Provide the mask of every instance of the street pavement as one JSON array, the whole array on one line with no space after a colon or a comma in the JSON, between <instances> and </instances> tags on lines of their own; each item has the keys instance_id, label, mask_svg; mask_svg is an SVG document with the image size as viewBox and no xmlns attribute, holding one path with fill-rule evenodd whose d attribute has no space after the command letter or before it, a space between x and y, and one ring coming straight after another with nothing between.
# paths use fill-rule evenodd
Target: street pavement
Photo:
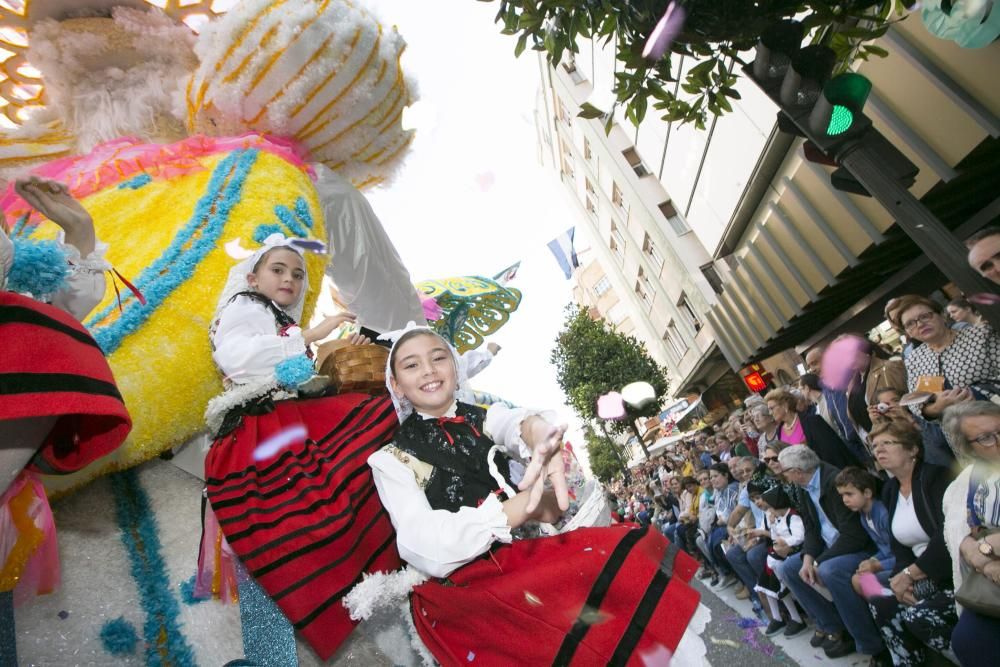
<instances>
[{"instance_id":1,"label":"street pavement","mask_svg":"<svg viewBox=\"0 0 1000 667\"><path fill-rule=\"evenodd\" d=\"M713 617L702 635L708 650L707 660L714 667L732 666L747 667L760 667L778 665L821 665L825 667L867 667L870 657L856 654L844 658L832 660L826 657L821 650L814 649L809 643L812 633L812 628L795 638L787 639L779 635L774 642L765 635L759 621L753 615L749 601L736 600L733 587L717 592L695 579L693 583L702 596L702 603L709 607ZM678 665L673 667L690 667Z\"/></svg>"}]
</instances>

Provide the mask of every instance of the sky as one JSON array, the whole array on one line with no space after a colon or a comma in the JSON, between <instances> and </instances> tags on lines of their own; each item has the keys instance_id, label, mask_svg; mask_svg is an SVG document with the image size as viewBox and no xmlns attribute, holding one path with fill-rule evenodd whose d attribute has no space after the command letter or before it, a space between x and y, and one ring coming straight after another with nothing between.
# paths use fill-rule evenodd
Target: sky
<instances>
[{"instance_id":1,"label":"sky","mask_svg":"<svg viewBox=\"0 0 1000 667\"><path fill-rule=\"evenodd\" d=\"M581 452L584 448L572 409L566 407L549 358L572 288L545 244L575 224L575 212L555 170L541 166L533 113L541 81L536 53L528 50L518 59L513 54L516 39L502 34L493 20L499 3L470 0L436 0L432 3L409 0L364 0L367 7L387 25L396 25L408 44L402 63L407 73L417 82L420 104L414 106L415 141L400 173L391 185L365 192L415 281L467 275L493 276L520 259L521 267L511 286L522 290L523 301L508 323L489 339L503 348L492 364L472 381L473 386L527 407L557 410L562 420L571 424L569 439Z\"/></svg>"}]
</instances>

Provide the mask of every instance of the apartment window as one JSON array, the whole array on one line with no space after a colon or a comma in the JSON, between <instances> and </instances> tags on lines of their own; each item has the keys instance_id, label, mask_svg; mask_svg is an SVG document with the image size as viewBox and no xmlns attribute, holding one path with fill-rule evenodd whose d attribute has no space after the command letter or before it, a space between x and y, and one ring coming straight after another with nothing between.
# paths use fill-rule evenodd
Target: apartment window
<instances>
[{"instance_id":1,"label":"apartment window","mask_svg":"<svg viewBox=\"0 0 1000 667\"><path fill-rule=\"evenodd\" d=\"M702 273L715 293L722 294L724 291L723 283L713 263L709 263L700 267Z\"/></svg>"},{"instance_id":2,"label":"apartment window","mask_svg":"<svg viewBox=\"0 0 1000 667\"><path fill-rule=\"evenodd\" d=\"M683 338L672 320L668 325L663 337L664 341L676 360L680 360L687 351L687 346Z\"/></svg>"},{"instance_id":3,"label":"apartment window","mask_svg":"<svg viewBox=\"0 0 1000 667\"><path fill-rule=\"evenodd\" d=\"M557 107L559 119L567 125L572 125L572 118L561 99L557 99Z\"/></svg>"},{"instance_id":4,"label":"apartment window","mask_svg":"<svg viewBox=\"0 0 1000 667\"><path fill-rule=\"evenodd\" d=\"M635 148L628 148L622 152L626 160L632 168L636 175L640 177L647 175L649 173L643 164L641 158L638 154Z\"/></svg>"},{"instance_id":5,"label":"apartment window","mask_svg":"<svg viewBox=\"0 0 1000 667\"><path fill-rule=\"evenodd\" d=\"M659 205L659 209L671 226L676 235L681 235L691 231L685 220L678 213L671 200L667 200Z\"/></svg>"},{"instance_id":6,"label":"apartment window","mask_svg":"<svg viewBox=\"0 0 1000 667\"><path fill-rule=\"evenodd\" d=\"M626 308L624 302L620 301L608 310L607 318L611 323L617 327L619 325L627 318Z\"/></svg>"},{"instance_id":7,"label":"apartment window","mask_svg":"<svg viewBox=\"0 0 1000 667\"><path fill-rule=\"evenodd\" d=\"M596 195L596 191L594 186L588 177L585 181L585 185L587 193L591 195Z\"/></svg>"},{"instance_id":8,"label":"apartment window","mask_svg":"<svg viewBox=\"0 0 1000 667\"><path fill-rule=\"evenodd\" d=\"M646 233L644 238L643 251L649 258L653 264L658 275L662 268L664 261L648 233Z\"/></svg>"},{"instance_id":9,"label":"apartment window","mask_svg":"<svg viewBox=\"0 0 1000 667\"><path fill-rule=\"evenodd\" d=\"M574 61L570 61L562 64L563 68L570 77L572 81L576 84L582 83L585 80L583 76L577 69Z\"/></svg>"},{"instance_id":10,"label":"apartment window","mask_svg":"<svg viewBox=\"0 0 1000 667\"><path fill-rule=\"evenodd\" d=\"M696 332L700 331L703 325L687 298L682 292L680 300L677 305L681 313Z\"/></svg>"},{"instance_id":11,"label":"apartment window","mask_svg":"<svg viewBox=\"0 0 1000 667\"><path fill-rule=\"evenodd\" d=\"M588 139L584 138L584 158L588 161L592 159L592 152L590 144Z\"/></svg>"},{"instance_id":12,"label":"apartment window","mask_svg":"<svg viewBox=\"0 0 1000 667\"><path fill-rule=\"evenodd\" d=\"M624 259L624 255L623 248L612 238L610 241L609 246L612 251L618 260L619 264L623 263Z\"/></svg>"},{"instance_id":13,"label":"apartment window","mask_svg":"<svg viewBox=\"0 0 1000 667\"><path fill-rule=\"evenodd\" d=\"M635 292L648 310L652 304L652 299L648 288L648 284L646 283L640 278L635 285Z\"/></svg>"},{"instance_id":14,"label":"apartment window","mask_svg":"<svg viewBox=\"0 0 1000 667\"><path fill-rule=\"evenodd\" d=\"M611 235L612 237L623 250L626 245L625 240L621 232L615 222L611 221Z\"/></svg>"},{"instance_id":15,"label":"apartment window","mask_svg":"<svg viewBox=\"0 0 1000 667\"><path fill-rule=\"evenodd\" d=\"M650 295L651 299L655 293L655 289L647 274L644 271L642 267L639 267L638 272L638 280L642 285L646 293Z\"/></svg>"},{"instance_id":16,"label":"apartment window","mask_svg":"<svg viewBox=\"0 0 1000 667\"><path fill-rule=\"evenodd\" d=\"M565 176L571 179L574 177L574 173L572 157L567 155L563 157L562 164L562 171Z\"/></svg>"},{"instance_id":17,"label":"apartment window","mask_svg":"<svg viewBox=\"0 0 1000 667\"><path fill-rule=\"evenodd\" d=\"M592 199L588 196L586 199L585 205L588 212L594 215L598 214L597 213L597 209Z\"/></svg>"},{"instance_id":18,"label":"apartment window","mask_svg":"<svg viewBox=\"0 0 1000 667\"><path fill-rule=\"evenodd\" d=\"M621 190L617 183L613 181L612 196L612 202L620 208L624 208L623 197Z\"/></svg>"},{"instance_id":19,"label":"apartment window","mask_svg":"<svg viewBox=\"0 0 1000 667\"><path fill-rule=\"evenodd\" d=\"M610 280L607 276L603 276L594 286L593 289L596 296L600 297L609 291L611 288Z\"/></svg>"}]
</instances>

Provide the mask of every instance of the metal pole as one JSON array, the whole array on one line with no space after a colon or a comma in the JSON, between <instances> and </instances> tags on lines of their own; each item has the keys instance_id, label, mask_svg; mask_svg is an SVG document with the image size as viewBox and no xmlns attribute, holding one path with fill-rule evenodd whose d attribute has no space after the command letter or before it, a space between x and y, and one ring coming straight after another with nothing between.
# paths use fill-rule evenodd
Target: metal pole
<instances>
[{"instance_id":1,"label":"metal pole","mask_svg":"<svg viewBox=\"0 0 1000 667\"><path fill-rule=\"evenodd\" d=\"M967 296L975 294L997 292L997 286L983 278L968 265L967 257L968 252L964 245L942 222L893 175L892 170L885 168L881 155L872 142L870 133L866 133L855 144L845 147L838 155L838 162L844 166L893 217L902 230L911 238L934 265ZM1000 306L981 306L976 306L996 331L1000 331Z\"/></svg>"}]
</instances>

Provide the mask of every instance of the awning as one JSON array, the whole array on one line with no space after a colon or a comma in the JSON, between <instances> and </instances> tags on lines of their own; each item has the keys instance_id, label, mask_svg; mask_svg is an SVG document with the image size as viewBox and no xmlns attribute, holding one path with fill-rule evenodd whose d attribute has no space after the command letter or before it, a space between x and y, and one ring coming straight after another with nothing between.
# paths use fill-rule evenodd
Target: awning
<instances>
[{"instance_id":1,"label":"awning","mask_svg":"<svg viewBox=\"0 0 1000 667\"><path fill-rule=\"evenodd\" d=\"M661 438L655 442L652 446L648 448L649 452L651 456L663 450L668 446L681 440L691 435L690 433L681 433L672 436Z\"/></svg>"}]
</instances>

